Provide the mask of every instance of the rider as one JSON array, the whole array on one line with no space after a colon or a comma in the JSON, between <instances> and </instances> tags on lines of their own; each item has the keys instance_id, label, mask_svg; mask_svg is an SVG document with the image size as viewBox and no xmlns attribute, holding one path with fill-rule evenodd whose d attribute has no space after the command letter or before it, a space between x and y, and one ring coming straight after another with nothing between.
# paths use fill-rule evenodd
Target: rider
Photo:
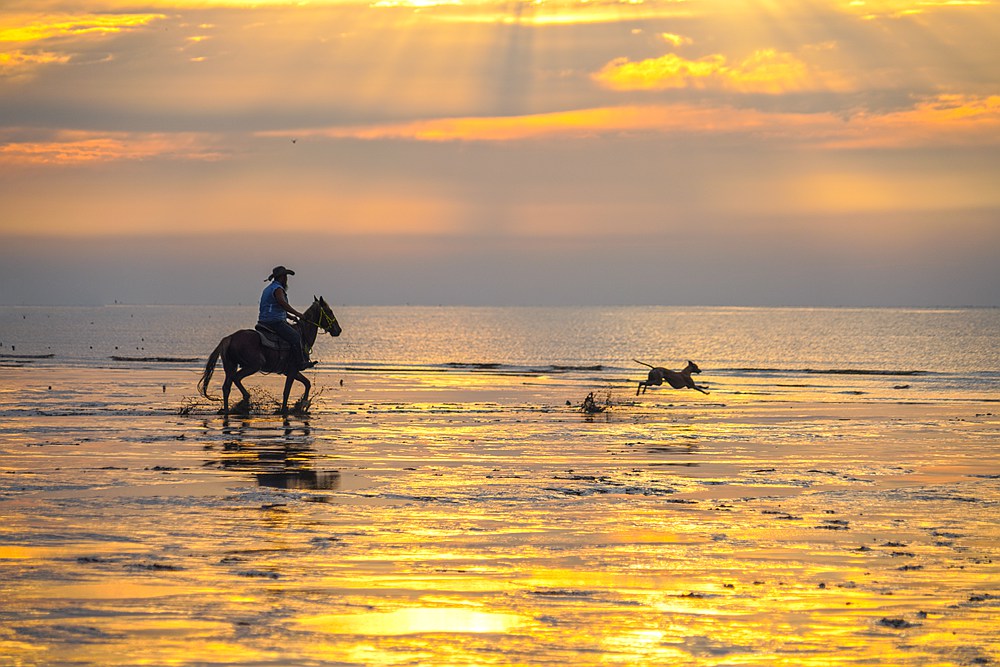
<instances>
[{"instance_id":1,"label":"rider","mask_svg":"<svg viewBox=\"0 0 1000 667\"><path fill-rule=\"evenodd\" d=\"M266 280L270 281L263 291L260 301L260 311L258 323L268 329L273 331L292 346L292 359L299 359L297 371L315 366L317 362L309 360L306 352L303 347L300 333L287 322L288 316L297 321L304 316L292 307L287 300L288 276L296 273L282 266L277 266L272 270L271 274Z\"/></svg>"}]
</instances>

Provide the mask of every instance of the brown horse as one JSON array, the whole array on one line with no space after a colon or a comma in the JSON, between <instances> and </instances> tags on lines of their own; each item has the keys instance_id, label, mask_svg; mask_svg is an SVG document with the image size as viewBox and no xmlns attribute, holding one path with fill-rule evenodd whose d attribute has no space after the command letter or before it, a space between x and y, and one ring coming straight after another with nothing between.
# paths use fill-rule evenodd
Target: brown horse
<instances>
[{"instance_id":1,"label":"brown horse","mask_svg":"<svg viewBox=\"0 0 1000 667\"><path fill-rule=\"evenodd\" d=\"M312 383L288 361L290 349L286 345L281 349L263 345L260 333L255 330L246 329L238 331L224 338L210 355L198 385L200 394L211 400L220 400L207 394L208 389L217 361L221 356L225 377L223 384L223 414L229 414L229 394L234 383L244 397L237 406L249 405L250 394L242 383L243 379L258 372L271 373L280 373L286 376L281 409L283 414L288 412L288 400L293 382L297 380L306 387L299 404L306 404ZM320 329L335 337L340 335L342 330L332 310L322 297L314 298L313 304L303 313L302 320L292 326L301 333L304 350L311 350Z\"/></svg>"}]
</instances>

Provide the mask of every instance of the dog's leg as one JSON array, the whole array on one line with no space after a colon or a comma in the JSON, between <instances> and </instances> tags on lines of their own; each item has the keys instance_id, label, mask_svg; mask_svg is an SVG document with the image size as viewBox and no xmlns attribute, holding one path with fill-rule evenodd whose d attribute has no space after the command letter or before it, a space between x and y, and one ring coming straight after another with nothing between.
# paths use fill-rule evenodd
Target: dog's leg
<instances>
[{"instance_id":1,"label":"dog's leg","mask_svg":"<svg viewBox=\"0 0 1000 667\"><path fill-rule=\"evenodd\" d=\"M685 376L686 383L686 387L694 389L704 394L710 393L704 388L696 384L690 376Z\"/></svg>"}]
</instances>

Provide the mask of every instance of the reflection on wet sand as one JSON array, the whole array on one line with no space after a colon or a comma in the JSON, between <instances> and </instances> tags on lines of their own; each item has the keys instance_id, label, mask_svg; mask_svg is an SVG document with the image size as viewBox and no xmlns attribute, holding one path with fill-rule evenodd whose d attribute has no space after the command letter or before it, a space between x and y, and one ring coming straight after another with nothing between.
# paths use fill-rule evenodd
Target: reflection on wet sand
<instances>
[{"instance_id":1,"label":"reflection on wet sand","mask_svg":"<svg viewBox=\"0 0 1000 667\"><path fill-rule=\"evenodd\" d=\"M286 489L313 490L337 490L340 486L341 474L337 471L328 471L296 470L277 473L260 473L256 474L257 483L262 486Z\"/></svg>"},{"instance_id":2,"label":"reflection on wet sand","mask_svg":"<svg viewBox=\"0 0 1000 667\"><path fill-rule=\"evenodd\" d=\"M226 471L252 474L259 486L283 489L314 490L337 490L341 483L341 472L336 470L316 470L317 457L309 419L286 417L279 423L272 419L254 418L233 418L226 416L222 420L221 434L223 439L217 459L207 461L206 465L217 465ZM208 422L203 422L206 429L212 428ZM215 445L209 445L206 449L215 449Z\"/></svg>"},{"instance_id":3,"label":"reflection on wet sand","mask_svg":"<svg viewBox=\"0 0 1000 667\"><path fill-rule=\"evenodd\" d=\"M1000 659L1000 589L998 421L990 408L956 401L907 406L859 400L781 404L740 395L712 405L688 398L614 407L589 421L565 400L587 394L583 381L568 388L520 377L504 380L454 373L453 388L465 380L466 400L435 403L423 388L381 377L356 379L352 399L304 417L222 417L158 412L42 415L22 410L2 424L0 560L0 653L16 664L581 665L988 665ZM158 371L143 401L158 400Z\"/></svg>"},{"instance_id":4,"label":"reflection on wet sand","mask_svg":"<svg viewBox=\"0 0 1000 667\"><path fill-rule=\"evenodd\" d=\"M508 632L529 621L517 614L491 613L467 608L415 607L386 612L322 615L298 619L298 623L309 630L332 634L367 635L399 635L437 633L495 633Z\"/></svg>"}]
</instances>

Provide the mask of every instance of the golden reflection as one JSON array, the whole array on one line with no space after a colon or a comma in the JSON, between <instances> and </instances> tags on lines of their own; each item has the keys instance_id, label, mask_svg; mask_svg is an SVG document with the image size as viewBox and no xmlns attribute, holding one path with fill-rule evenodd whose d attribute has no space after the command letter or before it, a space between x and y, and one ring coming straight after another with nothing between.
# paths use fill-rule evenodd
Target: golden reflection
<instances>
[{"instance_id":1,"label":"golden reflection","mask_svg":"<svg viewBox=\"0 0 1000 667\"><path fill-rule=\"evenodd\" d=\"M52 550L43 548L28 546L20 546L0 545L0 560L9 559L16 560L33 558L37 558Z\"/></svg>"},{"instance_id":2,"label":"golden reflection","mask_svg":"<svg viewBox=\"0 0 1000 667\"><path fill-rule=\"evenodd\" d=\"M161 598L185 594L214 594L219 591L209 584L188 586L183 584L173 584L162 580L146 582L139 580L117 579L91 583L52 585L47 590L48 594L55 599L94 600L119 600Z\"/></svg>"},{"instance_id":3,"label":"golden reflection","mask_svg":"<svg viewBox=\"0 0 1000 667\"><path fill-rule=\"evenodd\" d=\"M132 544L122 542L120 543L105 543L79 544L56 546L13 545L0 545L0 560L25 560L55 558L67 558L73 556L80 557L80 554L100 553L112 546L122 552L134 552L139 548ZM74 493L72 497L79 497L78 493Z\"/></svg>"},{"instance_id":4,"label":"golden reflection","mask_svg":"<svg viewBox=\"0 0 1000 667\"><path fill-rule=\"evenodd\" d=\"M662 665L679 664L675 661L682 661L690 657L683 647L670 645L671 635L666 631L659 629L636 629L626 630L604 637L601 642L601 648L612 653L641 657L643 662L651 659Z\"/></svg>"},{"instance_id":5,"label":"golden reflection","mask_svg":"<svg viewBox=\"0 0 1000 667\"><path fill-rule=\"evenodd\" d=\"M401 635L435 633L499 633L512 631L527 623L527 618L514 614L487 612L464 608L414 607L392 611L363 614L332 614L300 618L298 623L312 630L333 634L366 635Z\"/></svg>"},{"instance_id":6,"label":"golden reflection","mask_svg":"<svg viewBox=\"0 0 1000 667\"><path fill-rule=\"evenodd\" d=\"M111 455L129 461L118 477L155 476L146 466L184 460L170 475L242 474L248 482L214 496L181 496L157 501L71 496L10 511L12 534L38 550L0 549L11 629L0 633L0 648L29 664L32 645L46 651L46 661L131 664L330 662L463 665L498 663L604 665L825 665L843 658L885 664L938 664L941 655L994 659L998 647L989 629L996 620L997 526L964 497L992 504L996 496L995 462L981 456L996 423L979 423L983 446L970 452L970 421L955 419L931 429L927 404L911 407L832 404L791 404L741 395L739 403L620 407L623 419L594 427L566 413L527 412L519 407L535 401L517 376L468 373L515 396L483 416L469 400L458 414L408 400L411 376L354 375L355 390L368 392L370 409L324 411L308 418L247 417L180 420L187 439L164 438L164 415L120 421L128 433L67 455L88 457L71 472L99 470ZM315 469L331 459L376 481L364 495L339 492L337 505L314 503L317 493L253 488L257 471ZM681 446L680 435L698 434L700 468L666 469L653 444ZM914 467L928 453L953 465L958 450L966 451L968 469L933 482L896 466ZM674 496L625 495L614 491L616 479L641 489L657 484L707 493L696 502L673 504ZM796 496L744 495L746 487L802 483L808 483ZM32 447L49 459L24 466L25 471L66 466L64 448ZM566 379L549 387L550 396L577 395L592 381ZM553 496L552 485L613 489L599 496ZM89 414L64 429L76 439L94 433ZM948 493L944 500L912 502L912 491ZM134 568L163 553L170 568ZM942 408L941 415L967 415L965 406ZM892 484L874 474L875 468L891 471ZM125 550L139 550L141 560L122 557Z\"/></svg>"},{"instance_id":7,"label":"golden reflection","mask_svg":"<svg viewBox=\"0 0 1000 667\"><path fill-rule=\"evenodd\" d=\"M286 489L321 490L335 490L341 487L341 473L336 470L326 470L316 469L316 455L310 422L306 419L299 420L287 417L279 421L251 417L236 419L227 416L223 418L222 433L226 439L217 459L209 462L225 470L252 474L259 486Z\"/></svg>"}]
</instances>

